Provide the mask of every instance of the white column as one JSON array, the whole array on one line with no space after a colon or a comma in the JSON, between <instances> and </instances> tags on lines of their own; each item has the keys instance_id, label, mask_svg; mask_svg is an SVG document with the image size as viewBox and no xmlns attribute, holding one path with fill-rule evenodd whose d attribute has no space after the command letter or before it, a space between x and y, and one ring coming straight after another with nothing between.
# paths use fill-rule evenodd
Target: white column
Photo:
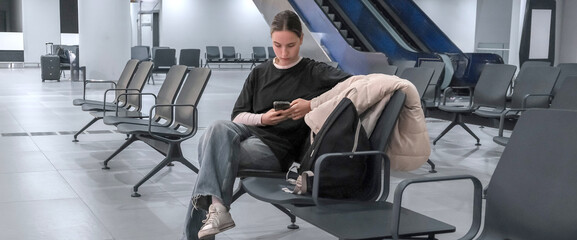
<instances>
[{"instance_id":1,"label":"white column","mask_svg":"<svg viewBox=\"0 0 577 240\"><path fill-rule=\"evenodd\" d=\"M508 63L519 67L519 52L523 22L525 13L526 4L526 0L513 0L513 5L511 17L511 31L509 48L510 48L509 62Z\"/></svg>"},{"instance_id":2,"label":"white column","mask_svg":"<svg viewBox=\"0 0 577 240\"><path fill-rule=\"evenodd\" d=\"M46 42L52 42L55 44L60 44L60 19L59 0L22 0L22 20L24 48L24 62L40 62L40 56L46 54Z\"/></svg>"},{"instance_id":3,"label":"white column","mask_svg":"<svg viewBox=\"0 0 577 240\"><path fill-rule=\"evenodd\" d=\"M88 79L98 79L117 80L119 77L126 63L130 58L131 37L130 8L130 1L108 0L78 0L79 22L79 44L80 66L86 66L87 76Z\"/></svg>"},{"instance_id":4,"label":"white column","mask_svg":"<svg viewBox=\"0 0 577 240\"><path fill-rule=\"evenodd\" d=\"M577 62L577 49L574 47L577 43L577 31L574 26L574 24L577 20L577 14L574 12L577 11L577 1L571 0L566 0L564 1L557 1L557 16L560 16L561 20L557 22L557 38L556 38L558 42L556 55L557 59L556 63L573 63Z\"/></svg>"}]
</instances>

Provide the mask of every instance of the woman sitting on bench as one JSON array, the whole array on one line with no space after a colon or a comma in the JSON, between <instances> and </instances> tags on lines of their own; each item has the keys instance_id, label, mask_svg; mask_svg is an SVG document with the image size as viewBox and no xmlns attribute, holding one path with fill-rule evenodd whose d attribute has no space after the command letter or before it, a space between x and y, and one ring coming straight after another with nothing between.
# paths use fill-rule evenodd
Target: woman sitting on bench
<instances>
[{"instance_id":1,"label":"woman sitting on bench","mask_svg":"<svg viewBox=\"0 0 577 240\"><path fill-rule=\"evenodd\" d=\"M257 169L279 171L285 171L297 158L310 130L302 118L311 110L309 100L330 89L339 82L349 78L350 74L316 61L299 56L299 52L303 39L301 21L295 13L287 10L276 14L271 25L271 36L276 57L273 61L268 61L258 66L251 71L235 104L232 115L232 121L217 121L207 128L199 143L199 159L200 167L187 214L183 239L211 239L216 234L236 226L229 212L232 201L234 183L239 169ZM290 108L283 110L273 108L273 101L290 101Z\"/></svg>"}]
</instances>

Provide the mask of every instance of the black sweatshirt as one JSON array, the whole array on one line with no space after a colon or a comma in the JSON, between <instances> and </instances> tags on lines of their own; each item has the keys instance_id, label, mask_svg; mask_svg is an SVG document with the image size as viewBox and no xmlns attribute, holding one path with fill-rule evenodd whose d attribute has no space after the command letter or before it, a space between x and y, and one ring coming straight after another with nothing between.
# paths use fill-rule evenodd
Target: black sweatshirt
<instances>
[{"instance_id":1,"label":"black sweatshirt","mask_svg":"<svg viewBox=\"0 0 577 240\"><path fill-rule=\"evenodd\" d=\"M241 112L247 112L259 114L269 111L273 106L273 101L292 101L298 98L310 100L330 89L339 82L344 80L352 75L322 63L304 57L298 64L288 69L277 69L271 60L261 64L252 70L246 81L233 109L232 120ZM293 161L297 161L302 150L301 148L310 131L303 119L295 120L290 119L273 126L248 126L251 132L269 146L279 161L285 171Z\"/></svg>"}]
</instances>

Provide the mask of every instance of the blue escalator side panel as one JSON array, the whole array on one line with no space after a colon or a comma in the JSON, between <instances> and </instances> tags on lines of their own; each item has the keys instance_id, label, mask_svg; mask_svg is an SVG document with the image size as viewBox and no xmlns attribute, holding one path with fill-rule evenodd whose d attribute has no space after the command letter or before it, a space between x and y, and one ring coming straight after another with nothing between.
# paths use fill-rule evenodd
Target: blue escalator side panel
<instances>
[{"instance_id":1,"label":"blue escalator side panel","mask_svg":"<svg viewBox=\"0 0 577 240\"><path fill-rule=\"evenodd\" d=\"M394 9L398 16L413 32L413 33L423 41L431 51L441 53L462 53L461 51L427 15L411 0L382 0L386 3L393 9Z\"/></svg>"},{"instance_id":2,"label":"blue escalator side panel","mask_svg":"<svg viewBox=\"0 0 577 240\"><path fill-rule=\"evenodd\" d=\"M312 32L324 34L324 36L320 39L322 45L328 48L328 53L332 59L337 60L341 66L340 61L341 57L339 53L339 48L345 48L339 39L340 35L335 34L336 31L333 25L326 18L323 12L318 7L314 1L306 0L288 0L295 9L300 16L302 21L307 25Z\"/></svg>"},{"instance_id":3,"label":"blue escalator side panel","mask_svg":"<svg viewBox=\"0 0 577 240\"><path fill-rule=\"evenodd\" d=\"M388 59L383 53L371 52L361 52L352 48L341 35L314 0L289 0L290 3L310 30L315 33L321 34L321 44L326 48L329 55L333 61L339 62L339 67L345 71L355 75L368 74L373 72L382 65L388 65Z\"/></svg>"},{"instance_id":4,"label":"blue escalator side panel","mask_svg":"<svg viewBox=\"0 0 577 240\"><path fill-rule=\"evenodd\" d=\"M499 64L504 63L502 58L498 55L485 53L463 53L425 13L411 0L377 0L383 2L389 6L412 32L416 36L433 52L449 55L452 61L455 72L450 86L475 86L484 65L488 63Z\"/></svg>"},{"instance_id":5,"label":"blue escalator side panel","mask_svg":"<svg viewBox=\"0 0 577 240\"><path fill-rule=\"evenodd\" d=\"M451 86L469 86L474 87L476 84L483 68L484 64L503 64L504 62L500 55L488 53L465 53L463 57L468 59L466 66L462 66L463 71L458 74L456 72L451 83Z\"/></svg>"},{"instance_id":6,"label":"blue escalator side panel","mask_svg":"<svg viewBox=\"0 0 577 240\"><path fill-rule=\"evenodd\" d=\"M437 58L431 54L424 54L407 50L400 46L385 28L360 1L340 0L333 0L340 6L355 25L365 36L372 46L378 51L385 53L392 61L405 60L416 60L420 58Z\"/></svg>"},{"instance_id":7,"label":"blue escalator side panel","mask_svg":"<svg viewBox=\"0 0 577 240\"><path fill-rule=\"evenodd\" d=\"M388 60L383 60L383 56L374 53L360 52L352 48L340 34L333 24L314 0L288 0L311 31L322 34L321 43L327 50L331 58L338 63L342 69L352 74L369 74L380 64L389 64L385 61L393 63L397 61L412 60L416 61L418 66L421 60L440 59L435 53L444 54L449 56L455 71L450 86L475 86L484 64L489 63L503 63L502 58L496 54L478 53L462 53L434 23L410 0L381 0L384 1L394 1L399 6L399 2L409 2L413 4L403 6L412 9L419 9L409 11L424 17L434 26L436 33L421 33L429 36L422 41L434 47L436 53L413 52L402 47L366 8L360 1L342 0L332 0L339 5L377 51L385 54ZM424 28L422 19L421 24L411 25L412 30ZM438 50L443 46L445 50ZM375 65L375 61L380 62Z\"/></svg>"}]
</instances>

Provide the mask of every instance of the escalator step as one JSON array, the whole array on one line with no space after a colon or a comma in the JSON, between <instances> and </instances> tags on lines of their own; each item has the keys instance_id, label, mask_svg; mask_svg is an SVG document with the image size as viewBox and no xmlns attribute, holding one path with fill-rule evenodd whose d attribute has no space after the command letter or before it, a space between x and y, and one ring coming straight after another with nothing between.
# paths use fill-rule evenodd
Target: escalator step
<instances>
[{"instance_id":1,"label":"escalator step","mask_svg":"<svg viewBox=\"0 0 577 240\"><path fill-rule=\"evenodd\" d=\"M348 45L354 46L355 44L355 40L352 38L346 38L346 41L350 44Z\"/></svg>"},{"instance_id":2,"label":"escalator step","mask_svg":"<svg viewBox=\"0 0 577 240\"><path fill-rule=\"evenodd\" d=\"M316 0L314 1L318 3L317 4L321 5L322 7L323 3L323 0Z\"/></svg>"},{"instance_id":3,"label":"escalator step","mask_svg":"<svg viewBox=\"0 0 577 240\"><path fill-rule=\"evenodd\" d=\"M348 38L348 31L346 30L340 30L341 35L346 38L347 36Z\"/></svg>"},{"instance_id":4,"label":"escalator step","mask_svg":"<svg viewBox=\"0 0 577 240\"><path fill-rule=\"evenodd\" d=\"M328 18L332 21L336 20L335 19L335 14L327 14Z\"/></svg>"},{"instance_id":5,"label":"escalator step","mask_svg":"<svg viewBox=\"0 0 577 240\"><path fill-rule=\"evenodd\" d=\"M328 14L330 9L329 8L328 6L323 6L321 7L324 13L327 14Z\"/></svg>"},{"instance_id":6,"label":"escalator step","mask_svg":"<svg viewBox=\"0 0 577 240\"><path fill-rule=\"evenodd\" d=\"M353 48L359 51L362 51L362 48L358 46L356 46Z\"/></svg>"},{"instance_id":7,"label":"escalator step","mask_svg":"<svg viewBox=\"0 0 577 240\"><path fill-rule=\"evenodd\" d=\"M341 29L342 27L342 23L339 21L335 21L334 24L337 29Z\"/></svg>"}]
</instances>

